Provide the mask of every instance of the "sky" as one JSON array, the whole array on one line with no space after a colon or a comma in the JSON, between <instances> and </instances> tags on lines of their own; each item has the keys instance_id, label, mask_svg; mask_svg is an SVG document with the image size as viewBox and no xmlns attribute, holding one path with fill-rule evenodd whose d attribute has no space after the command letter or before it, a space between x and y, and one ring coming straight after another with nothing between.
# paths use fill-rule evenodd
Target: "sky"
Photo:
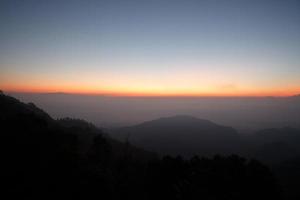
<instances>
[{"instance_id":1,"label":"sky","mask_svg":"<svg viewBox=\"0 0 300 200\"><path fill-rule=\"evenodd\" d=\"M136 96L283 96L300 94L300 0L282 0L250 0L136 0L70 1L56 0L47 1L41 0L0 0L0 89L6 91L29 92L60 92Z\"/></svg>"}]
</instances>

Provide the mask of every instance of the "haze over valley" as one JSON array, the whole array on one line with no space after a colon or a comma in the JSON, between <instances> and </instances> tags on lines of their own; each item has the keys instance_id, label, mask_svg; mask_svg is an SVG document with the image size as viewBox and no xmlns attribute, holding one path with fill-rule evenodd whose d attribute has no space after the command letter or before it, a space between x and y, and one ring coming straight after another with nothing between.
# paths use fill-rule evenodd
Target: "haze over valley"
<instances>
[{"instance_id":1,"label":"haze over valley","mask_svg":"<svg viewBox=\"0 0 300 200\"><path fill-rule=\"evenodd\" d=\"M135 125L147 121L163 117L168 117L178 115L188 115L209 120L224 125L233 127L243 133L250 133L257 130L267 128L281 128L287 126L300 128L300 96L280 97L121 97L94 95L82 95L58 93L48 93L44 94L36 93L12 93L10 94L25 102L33 102L46 111L54 118L73 117L87 120L100 127L107 128L114 128L124 126Z\"/></svg>"}]
</instances>

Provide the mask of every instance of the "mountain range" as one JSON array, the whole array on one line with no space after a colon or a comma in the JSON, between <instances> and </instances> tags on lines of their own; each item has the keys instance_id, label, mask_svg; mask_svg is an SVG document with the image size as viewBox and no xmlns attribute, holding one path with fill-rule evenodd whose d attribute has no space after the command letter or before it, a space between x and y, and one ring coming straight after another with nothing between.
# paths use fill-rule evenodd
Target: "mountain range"
<instances>
[{"instance_id":1,"label":"mountain range","mask_svg":"<svg viewBox=\"0 0 300 200\"><path fill-rule=\"evenodd\" d=\"M52 199L58 196L85 199L97 196L107 199L149 199L147 195L156 199L162 196L183 199L193 199L203 197L210 199L221 199L225 196L230 196L234 199L254 199L260 197L276 199L281 199L277 184L268 168L257 161L250 161L235 155L226 157L216 156L209 158L201 157L216 154L241 154L256 158L266 163L271 163L289 199L297 199L300 195L296 186L298 182L300 132L295 128L268 129L262 130L248 137L242 137L233 127L223 126L206 120L184 115L161 118L136 125L112 130L107 133L90 123L80 119L65 118L61 119L54 119L41 109L31 103L26 104L12 97L0 93L0 118L1 130L0 151L1 161L0 172L1 182L6 186L1 188L3 192L19 198L24 196L48 199ZM186 158L166 156L160 159L154 151L162 155L180 155ZM243 197L251 191L251 195L247 198ZM194 155L199 155L187 160L185 159ZM263 192L259 189L264 186Z\"/></svg>"},{"instance_id":2,"label":"mountain range","mask_svg":"<svg viewBox=\"0 0 300 200\"><path fill-rule=\"evenodd\" d=\"M180 154L186 156L190 156L194 154L206 155L209 154L211 155L220 152L227 154L233 153L237 148L239 146L240 138L236 130L230 127L219 125L207 120L199 119L191 116L179 115L177 116L167 117L145 122L134 126L115 129L110 132L111 137L116 138L123 141L127 140L133 144L155 152L162 152L160 153L175 155Z\"/></svg>"},{"instance_id":3,"label":"mountain range","mask_svg":"<svg viewBox=\"0 0 300 200\"><path fill-rule=\"evenodd\" d=\"M248 157L254 157L268 163L277 163L300 156L300 130L295 128L286 127L280 128L263 129L252 134L246 136L239 133L234 128L217 124L210 121L190 116L182 115L161 118L149 121L136 125L109 130L109 135L113 138L123 141L127 141L135 145L150 151L158 152L162 155L170 154L171 155L180 155L189 157L196 154L199 155L210 156L216 154L239 154Z\"/></svg>"}]
</instances>

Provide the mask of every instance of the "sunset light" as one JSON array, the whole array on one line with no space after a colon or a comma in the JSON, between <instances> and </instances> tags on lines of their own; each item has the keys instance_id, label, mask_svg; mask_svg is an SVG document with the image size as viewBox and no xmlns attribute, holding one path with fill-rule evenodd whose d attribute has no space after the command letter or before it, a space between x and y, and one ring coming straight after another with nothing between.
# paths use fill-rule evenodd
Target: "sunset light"
<instances>
[{"instance_id":1,"label":"sunset light","mask_svg":"<svg viewBox=\"0 0 300 200\"><path fill-rule=\"evenodd\" d=\"M12 199L48 200L63 199L91 200L95 199L114 200L300 200L300 0L0 0L0 182L0 195Z\"/></svg>"},{"instance_id":2,"label":"sunset light","mask_svg":"<svg viewBox=\"0 0 300 200\"><path fill-rule=\"evenodd\" d=\"M175 96L286 96L300 94L300 66L299 13L296 7L285 7L280 4L246 3L238 2L233 6L229 3L204 1L200 3L193 1L183 4L179 2L158 4L149 2L135 2L131 7L129 2L117 4L106 2L93 5L86 3L62 4L59 10L36 1L33 7L21 1L15 4L7 4L2 11L2 26L0 54L0 89L6 91L33 92L57 92L114 95Z\"/></svg>"}]
</instances>

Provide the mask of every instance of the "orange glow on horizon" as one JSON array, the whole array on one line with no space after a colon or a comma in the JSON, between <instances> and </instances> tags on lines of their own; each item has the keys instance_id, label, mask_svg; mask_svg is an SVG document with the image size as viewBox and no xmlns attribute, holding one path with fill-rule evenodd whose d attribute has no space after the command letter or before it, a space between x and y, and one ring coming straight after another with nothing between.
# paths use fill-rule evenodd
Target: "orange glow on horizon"
<instances>
[{"instance_id":1,"label":"orange glow on horizon","mask_svg":"<svg viewBox=\"0 0 300 200\"><path fill-rule=\"evenodd\" d=\"M73 94L94 95L117 96L126 96L157 97L218 97L254 97L275 96L282 97L287 96L291 96L296 95L300 93L300 88L287 88L275 90L265 90L261 89L253 90L255 89L240 91L208 90L204 91L190 90L185 90L183 89L176 91L174 89L170 90L164 89L165 90L144 88L129 88L119 89L112 88L102 89L84 86L66 86L62 87L54 86L50 87L42 86L31 86L21 87L16 85L12 86L1 87L0 89L6 92L36 93L62 93Z\"/></svg>"},{"instance_id":2,"label":"orange glow on horizon","mask_svg":"<svg viewBox=\"0 0 300 200\"><path fill-rule=\"evenodd\" d=\"M0 89L7 92L42 93L64 93L94 95L119 96L136 96L153 97L157 96L168 97L251 97L278 96L291 96L300 94L300 81L295 77L290 78L278 76L266 78L247 72L248 78L239 72L221 73L221 71L200 71L186 70L170 71L170 73L163 72L158 74L132 73L128 72L124 73L110 72L105 73L86 71L53 74L43 73L35 73L31 74L26 72L10 72L8 67L0 76Z\"/></svg>"}]
</instances>

